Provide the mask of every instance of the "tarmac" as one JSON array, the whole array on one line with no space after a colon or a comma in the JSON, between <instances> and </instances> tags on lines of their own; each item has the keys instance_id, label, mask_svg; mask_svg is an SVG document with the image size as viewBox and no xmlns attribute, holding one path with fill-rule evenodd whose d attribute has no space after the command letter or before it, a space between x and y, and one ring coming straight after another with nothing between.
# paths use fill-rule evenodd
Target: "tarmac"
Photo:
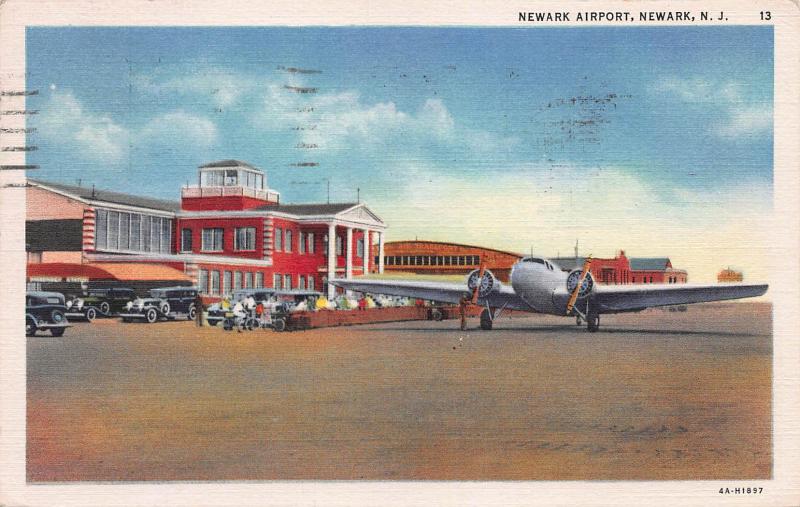
<instances>
[{"instance_id":1,"label":"tarmac","mask_svg":"<svg viewBox=\"0 0 800 507\"><path fill-rule=\"evenodd\" d=\"M397 322L281 333L264 330L239 333L198 327L187 321L127 325L111 319L76 324L62 337L38 336L27 339L27 480L34 482L85 481L394 480L604 480L769 479L772 473L772 308L765 302L694 305L684 312L654 309L639 313L603 316L597 334L575 326L573 319L534 315L516 315L496 321L494 331L481 331L475 318L466 332L458 330L458 320Z\"/></svg>"}]
</instances>

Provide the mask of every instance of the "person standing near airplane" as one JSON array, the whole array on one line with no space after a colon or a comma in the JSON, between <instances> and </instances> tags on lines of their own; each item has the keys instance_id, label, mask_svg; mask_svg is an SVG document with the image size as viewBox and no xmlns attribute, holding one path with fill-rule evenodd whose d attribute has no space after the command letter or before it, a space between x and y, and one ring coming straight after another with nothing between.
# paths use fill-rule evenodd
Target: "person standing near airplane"
<instances>
[{"instance_id":1,"label":"person standing near airplane","mask_svg":"<svg viewBox=\"0 0 800 507\"><path fill-rule=\"evenodd\" d=\"M467 296L462 296L462 297L459 303L459 309L461 322L460 326L462 331L466 331L467 329L466 310L468 301Z\"/></svg>"}]
</instances>

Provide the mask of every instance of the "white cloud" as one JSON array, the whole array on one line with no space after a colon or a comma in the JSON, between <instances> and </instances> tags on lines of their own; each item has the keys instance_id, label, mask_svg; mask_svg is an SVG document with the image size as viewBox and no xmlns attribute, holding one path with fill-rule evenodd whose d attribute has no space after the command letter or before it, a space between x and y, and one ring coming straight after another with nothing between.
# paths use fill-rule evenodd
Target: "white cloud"
<instances>
[{"instance_id":1,"label":"white cloud","mask_svg":"<svg viewBox=\"0 0 800 507\"><path fill-rule=\"evenodd\" d=\"M117 123L104 114L89 112L77 98L70 91L54 92L41 109L41 113L36 120L39 134L47 139L62 146L73 145L79 150L82 157L88 160L112 164L117 163L128 157L131 148L157 144L188 145L201 148L211 146L217 139L217 128L211 120L179 110L166 113L154 117L139 129L129 129Z\"/></svg>"},{"instance_id":2,"label":"white cloud","mask_svg":"<svg viewBox=\"0 0 800 507\"><path fill-rule=\"evenodd\" d=\"M727 122L718 126L716 133L722 137L733 138L756 135L771 131L773 124L772 108L768 105L758 105L739 108L734 108L730 111L729 118Z\"/></svg>"},{"instance_id":3,"label":"white cloud","mask_svg":"<svg viewBox=\"0 0 800 507\"><path fill-rule=\"evenodd\" d=\"M214 123L209 119L191 114L178 110L159 115L151 120L142 128L137 137L137 141L149 143L154 142L165 144L174 144L183 143L197 147L206 147L212 145L217 139L217 129Z\"/></svg>"},{"instance_id":4,"label":"white cloud","mask_svg":"<svg viewBox=\"0 0 800 507\"><path fill-rule=\"evenodd\" d=\"M770 104L764 103L749 96L743 83L732 81L722 82L710 81L698 78L684 79L669 77L661 80L651 87L651 91L657 94L666 93L672 94L689 103L712 105L719 108L721 118L717 124L712 126L711 131L720 137L731 139L759 135L770 132L772 128L772 108Z\"/></svg>"},{"instance_id":5,"label":"white cloud","mask_svg":"<svg viewBox=\"0 0 800 507\"><path fill-rule=\"evenodd\" d=\"M211 104L223 108L231 106L253 90L256 85L255 81L251 78L220 67L210 67L199 64L186 64L177 69L172 69L172 75L164 77L163 72L152 75L142 74L134 76L133 83L136 88L147 93L158 96L169 95L190 95L202 97Z\"/></svg>"},{"instance_id":6,"label":"white cloud","mask_svg":"<svg viewBox=\"0 0 800 507\"><path fill-rule=\"evenodd\" d=\"M70 91L58 91L53 93L43 107L40 116L37 120L38 130L42 136L55 142L60 143L71 141L76 144L83 157L92 160L111 162L118 162L127 156L130 133L127 129L121 126L105 115L88 112Z\"/></svg>"}]
</instances>

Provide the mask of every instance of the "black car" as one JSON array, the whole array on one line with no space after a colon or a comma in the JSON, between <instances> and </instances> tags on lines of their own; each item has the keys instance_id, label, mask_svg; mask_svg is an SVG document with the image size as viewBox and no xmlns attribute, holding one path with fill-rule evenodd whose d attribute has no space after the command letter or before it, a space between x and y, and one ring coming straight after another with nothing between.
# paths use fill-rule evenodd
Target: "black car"
<instances>
[{"instance_id":1,"label":"black car","mask_svg":"<svg viewBox=\"0 0 800 507\"><path fill-rule=\"evenodd\" d=\"M69 309L68 317L84 318L90 321L99 315L106 316L111 316L120 313L126 309L126 304L136 298L135 290L129 288L98 288L94 289L90 289L85 297L77 297L66 303Z\"/></svg>"},{"instance_id":2,"label":"black car","mask_svg":"<svg viewBox=\"0 0 800 507\"><path fill-rule=\"evenodd\" d=\"M149 298L138 298L127 303L119 315L125 323L137 320L143 320L149 323L153 323L163 319L172 320L180 316L184 316L189 320L195 320L197 310L195 304L198 293L197 288L187 287L151 288Z\"/></svg>"},{"instance_id":3,"label":"black car","mask_svg":"<svg viewBox=\"0 0 800 507\"><path fill-rule=\"evenodd\" d=\"M66 317L67 309L63 294L52 292L36 292L26 292L26 336L34 336L37 331L42 330L49 330L53 336L58 337L63 335L67 327L70 327Z\"/></svg>"}]
</instances>

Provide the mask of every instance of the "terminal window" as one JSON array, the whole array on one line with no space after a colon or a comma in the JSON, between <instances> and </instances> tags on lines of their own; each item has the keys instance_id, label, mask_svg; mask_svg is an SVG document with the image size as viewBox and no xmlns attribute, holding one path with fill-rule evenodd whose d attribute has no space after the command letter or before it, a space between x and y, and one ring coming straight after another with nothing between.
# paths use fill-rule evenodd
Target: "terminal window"
<instances>
[{"instance_id":1,"label":"terminal window","mask_svg":"<svg viewBox=\"0 0 800 507\"><path fill-rule=\"evenodd\" d=\"M223 228L204 228L202 231L202 250L209 252L217 252L223 250Z\"/></svg>"}]
</instances>

